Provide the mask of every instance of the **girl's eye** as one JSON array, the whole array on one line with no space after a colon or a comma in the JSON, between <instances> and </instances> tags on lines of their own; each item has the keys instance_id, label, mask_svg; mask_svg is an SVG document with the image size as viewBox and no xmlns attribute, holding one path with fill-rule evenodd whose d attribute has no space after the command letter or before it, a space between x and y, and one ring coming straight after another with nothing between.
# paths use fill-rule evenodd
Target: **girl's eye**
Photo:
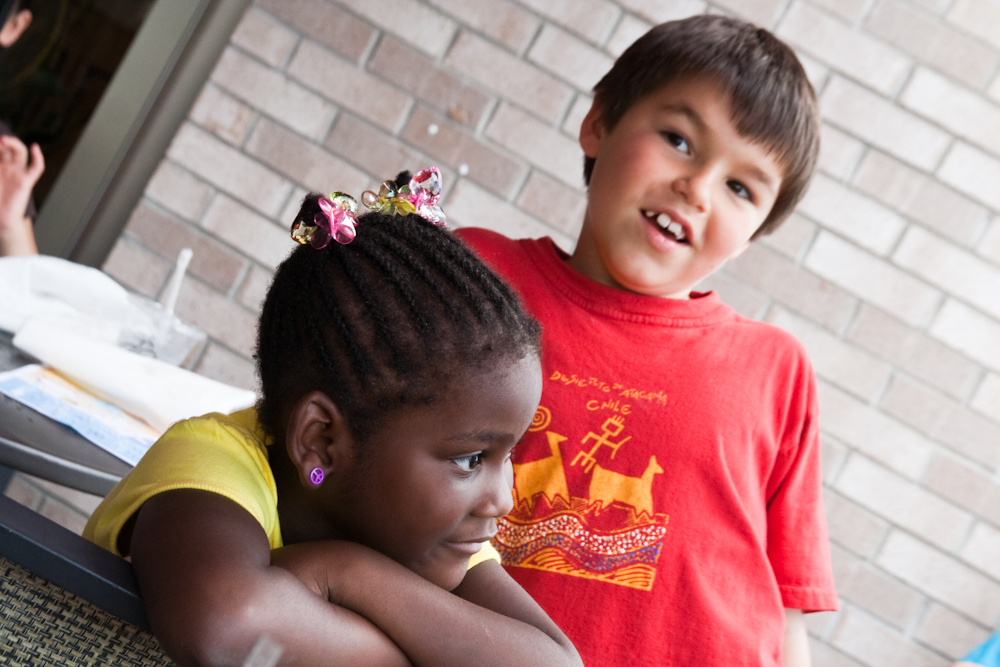
<instances>
[{"instance_id":1,"label":"girl's eye","mask_svg":"<svg viewBox=\"0 0 1000 667\"><path fill-rule=\"evenodd\" d=\"M682 136L673 132L667 131L662 134L666 140L670 145L684 153L689 153L690 151L687 140Z\"/></svg>"},{"instance_id":2,"label":"girl's eye","mask_svg":"<svg viewBox=\"0 0 1000 667\"><path fill-rule=\"evenodd\" d=\"M728 185L733 192L738 196L752 201L752 194L743 184L737 181L729 181Z\"/></svg>"},{"instance_id":3,"label":"girl's eye","mask_svg":"<svg viewBox=\"0 0 1000 667\"><path fill-rule=\"evenodd\" d=\"M463 471L470 472L476 468L482 463L484 456L482 452L471 454L471 455L453 459L453 460Z\"/></svg>"}]
</instances>

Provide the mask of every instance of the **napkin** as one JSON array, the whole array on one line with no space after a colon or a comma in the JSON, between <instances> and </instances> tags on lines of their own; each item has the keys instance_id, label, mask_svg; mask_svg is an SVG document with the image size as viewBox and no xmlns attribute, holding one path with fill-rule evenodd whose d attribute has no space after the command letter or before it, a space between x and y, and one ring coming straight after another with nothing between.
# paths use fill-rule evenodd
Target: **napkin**
<instances>
[{"instance_id":1,"label":"napkin","mask_svg":"<svg viewBox=\"0 0 1000 667\"><path fill-rule=\"evenodd\" d=\"M34 320L23 325L13 339L14 346L35 357L97 396L142 419L162 433L175 421L211 412L228 413L252 406L256 400L254 392L231 386L157 360L135 354L109 343L82 336L45 322Z\"/></svg>"}]
</instances>

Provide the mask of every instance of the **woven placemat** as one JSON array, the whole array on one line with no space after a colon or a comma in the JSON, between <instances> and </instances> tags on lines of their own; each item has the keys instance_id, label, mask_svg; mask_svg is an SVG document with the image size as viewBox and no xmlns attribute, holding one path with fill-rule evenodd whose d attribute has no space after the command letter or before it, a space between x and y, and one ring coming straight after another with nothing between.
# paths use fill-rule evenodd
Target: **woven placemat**
<instances>
[{"instance_id":1,"label":"woven placemat","mask_svg":"<svg viewBox=\"0 0 1000 667\"><path fill-rule=\"evenodd\" d=\"M0 664L11 667L49 665L96 666L151 666L172 665L152 635L94 606L88 602L37 576L5 558L0 558Z\"/></svg>"}]
</instances>

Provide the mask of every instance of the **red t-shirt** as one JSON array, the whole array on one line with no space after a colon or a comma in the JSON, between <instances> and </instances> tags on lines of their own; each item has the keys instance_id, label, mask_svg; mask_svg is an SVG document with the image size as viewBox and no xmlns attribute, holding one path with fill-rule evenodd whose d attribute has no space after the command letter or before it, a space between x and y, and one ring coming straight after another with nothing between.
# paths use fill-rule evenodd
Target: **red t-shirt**
<instances>
[{"instance_id":1,"label":"red t-shirt","mask_svg":"<svg viewBox=\"0 0 1000 667\"><path fill-rule=\"evenodd\" d=\"M644 297L603 286L572 270L550 239L512 241L491 231L464 229L458 235L518 290L527 307L543 324L543 395L534 423L515 453L515 509L502 523L496 543L508 572L533 596L574 642L588 667L781 665L785 607L814 611L837 609L822 502L815 381L807 355L796 339L776 327L739 316L710 292L684 300Z\"/></svg>"}]
</instances>

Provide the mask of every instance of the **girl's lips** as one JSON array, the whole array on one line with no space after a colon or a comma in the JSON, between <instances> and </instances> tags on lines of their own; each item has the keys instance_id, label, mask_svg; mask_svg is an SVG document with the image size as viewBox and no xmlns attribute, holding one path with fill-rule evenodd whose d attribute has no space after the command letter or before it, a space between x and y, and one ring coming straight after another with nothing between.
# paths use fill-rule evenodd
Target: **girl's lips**
<instances>
[{"instance_id":1,"label":"girl's lips","mask_svg":"<svg viewBox=\"0 0 1000 667\"><path fill-rule=\"evenodd\" d=\"M451 548L461 553L469 555L470 557L475 555L482 549L482 542L489 540L484 540L481 541L446 542L446 545Z\"/></svg>"}]
</instances>

